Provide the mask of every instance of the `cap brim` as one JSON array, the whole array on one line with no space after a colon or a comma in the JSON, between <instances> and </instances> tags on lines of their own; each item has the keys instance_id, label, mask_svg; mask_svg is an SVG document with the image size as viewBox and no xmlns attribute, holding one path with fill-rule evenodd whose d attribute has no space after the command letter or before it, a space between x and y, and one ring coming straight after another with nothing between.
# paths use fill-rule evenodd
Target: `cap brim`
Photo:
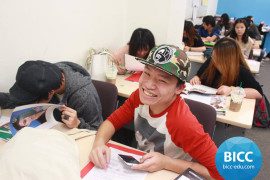
<instances>
[{"instance_id":1,"label":"cap brim","mask_svg":"<svg viewBox=\"0 0 270 180\"><path fill-rule=\"evenodd\" d=\"M173 76L175 75L165 70L164 69L153 64L148 62L143 59L138 58L137 60L141 62L142 64L149 65L158 69L164 72L170 74L168 75L173 75Z\"/></svg>"},{"instance_id":2,"label":"cap brim","mask_svg":"<svg viewBox=\"0 0 270 180\"><path fill-rule=\"evenodd\" d=\"M27 103L32 103L34 101L38 98L37 96L30 93L19 87L20 86L16 83L10 88L9 93L10 91L10 96L11 100L20 103L18 104Z\"/></svg>"}]
</instances>

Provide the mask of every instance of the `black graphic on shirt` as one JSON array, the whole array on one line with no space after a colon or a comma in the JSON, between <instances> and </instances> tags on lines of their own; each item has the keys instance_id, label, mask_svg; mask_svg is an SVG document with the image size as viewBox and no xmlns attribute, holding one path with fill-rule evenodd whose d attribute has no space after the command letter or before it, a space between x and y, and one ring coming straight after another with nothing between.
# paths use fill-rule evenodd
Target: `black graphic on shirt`
<instances>
[{"instance_id":1,"label":"black graphic on shirt","mask_svg":"<svg viewBox=\"0 0 270 180\"><path fill-rule=\"evenodd\" d=\"M136 120L137 122L136 130L135 128L137 134L138 132L140 137L141 135L141 140L143 143L144 144L139 144L139 148L144 151L148 151L148 152L152 149L154 149L155 152L158 152L164 154L164 143L166 139L166 138L165 134L162 134L155 129L157 128L152 127L145 118L144 118L139 115L138 116Z\"/></svg>"}]
</instances>

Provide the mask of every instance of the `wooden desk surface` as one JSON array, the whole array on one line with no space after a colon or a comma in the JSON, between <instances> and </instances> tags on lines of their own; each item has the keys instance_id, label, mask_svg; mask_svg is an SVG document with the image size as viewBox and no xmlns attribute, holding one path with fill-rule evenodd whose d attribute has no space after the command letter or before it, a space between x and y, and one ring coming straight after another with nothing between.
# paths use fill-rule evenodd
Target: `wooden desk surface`
<instances>
[{"instance_id":1,"label":"wooden desk surface","mask_svg":"<svg viewBox=\"0 0 270 180\"><path fill-rule=\"evenodd\" d=\"M226 109L226 115L217 115L217 121L224 123L233 125L239 127L247 129L251 129L252 127L254 112L255 105L256 101L255 99L244 99L241 108L239 112L234 112L230 110L229 109L230 101L230 97L227 98Z\"/></svg>"},{"instance_id":2,"label":"wooden desk surface","mask_svg":"<svg viewBox=\"0 0 270 180\"><path fill-rule=\"evenodd\" d=\"M86 132L76 133L84 130L80 129L69 129L63 124L58 124L53 128L70 135L69 136L74 139L79 148L80 168L82 169L88 164L89 160L89 156L95 137L96 131L92 131ZM146 176L146 180L166 179L172 179L176 178L179 174L169 171L165 170L161 170L161 171L150 173ZM5 142L1 141L0 142L0 152L3 145L4 147ZM119 144L117 145L124 146L130 148L132 148L121 144L120 144L116 142L110 141L110 143Z\"/></svg>"},{"instance_id":3,"label":"wooden desk surface","mask_svg":"<svg viewBox=\"0 0 270 180\"><path fill-rule=\"evenodd\" d=\"M227 101L227 109L226 114L225 116L221 115L217 115L217 121L224 123L233 125L239 127L245 128L248 129L252 128L253 119L255 104L255 99L244 99L242 106L239 112L234 112L229 110L230 99L228 96ZM116 85L118 89L118 95L124 97L128 98L131 94L133 92L138 88L138 83L125 80L125 78L129 76L130 75L118 75L117 78Z\"/></svg>"},{"instance_id":4,"label":"wooden desk surface","mask_svg":"<svg viewBox=\"0 0 270 180\"><path fill-rule=\"evenodd\" d=\"M202 55L195 56L189 55L188 55L188 57L192 63L193 62L204 63L205 61L205 57Z\"/></svg>"},{"instance_id":5,"label":"wooden desk surface","mask_svg":"<svg viewBox=\"0 0 270 180\"><path fill-rule=\"evenodd\" d=\"M133 82L125 80L129 75L130 77L130 74L125 74L127 75L117 75L116 83L115 85L117 86L118 90L118 95L123 97L128 98L131 94L133 92L137 89L138 89L139 83L137 82Z\"/></svg>"}]
</instances>

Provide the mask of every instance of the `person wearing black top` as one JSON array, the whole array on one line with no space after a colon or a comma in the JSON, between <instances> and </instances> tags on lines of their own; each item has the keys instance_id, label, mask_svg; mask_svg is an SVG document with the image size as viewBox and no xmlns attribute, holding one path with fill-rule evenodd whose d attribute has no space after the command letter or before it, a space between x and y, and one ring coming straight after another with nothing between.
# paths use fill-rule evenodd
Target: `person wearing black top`
<instances>
[{"instance_id":1,"label":"person wearing black top","mask_svg":"<svg viewBox=\"0 0 270 180\"><path fill-rule=\"evenodd\" d=\"M261 40L261 36L259 31L257 27L254 23L253 18L253 16L247 16L245 19L247 24L248 30L248 35L253 39L257 40Z\"/></svg>"},{"instance_id":2,"label":"person wearing black top","mask_svg":"<svg viewBox=\"0 0 270 180\"><path fill-rule=\"evenodd\" d=\"M185 43L184 51L191 51L202 52L206 50L206 49L203 42L201 38L198 34L194 27L192 22L188 21L185 21L184 28L183 39L184 45Z\"/></svg>"},{"instance_id":3,"label":"person wearing black top","mask_svg":"<svg viewBox=\"0 0 270 180\"><path fill-rule=\"evenodd\" d=\"M217 88L217 94L224 95L230 95L231 92L234 86L240 86L244 89L246 94L246 98L255 99L261 99L263 94L262 88L258 82L254 78L244 58L239 45L234 39L230 38L223 38L218 41L215 45L213 49L212 57L207 60L201 67L198 71L196 76L193 77L190 81L191 85L197 84L201 84L215 88Z\"/></svg>"},{"instance_id":4,"label":"person wearing black top","mask_svg":"<svg viewBox=\"0 0 270 180\"><path fill-rule=\"evenodd\" d=\"M233 25L234 24L230 23L230 19L228 14L227 13L223 13L221 16L221 18L219 22L218 20L217 27L221 31L221 35L228 36L233 27Z\"/></svg>"}]
</instances>

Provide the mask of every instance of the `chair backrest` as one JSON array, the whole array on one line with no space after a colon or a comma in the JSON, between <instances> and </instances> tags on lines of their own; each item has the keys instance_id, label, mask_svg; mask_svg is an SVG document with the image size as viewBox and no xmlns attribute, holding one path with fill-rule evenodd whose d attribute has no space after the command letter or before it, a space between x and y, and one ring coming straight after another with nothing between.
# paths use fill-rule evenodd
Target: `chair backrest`
<instances>
[{"instance_id":1,"label":"chair backrest","mask_svg":"<svg viewBox=\"0 0 270 180\"><path fill-rule=\"evenodd\" d=\"M188 99L185 99L185 101L189 107L191 111L198 120L203 126L205 132L209 134L212 139L214 134L215 129L216 117L216 111L212 106L196 101Z\"/></svg>"},{"instance_id":2,"label":"chair backrest","mask_svg":"<svg viewBox=\"0 0 270 180\"><path fill-rule=\"evenodd\" d=\"M96 89L99 96L102 108L102 115L104 120L113 112L116 110L117 106L118 89L117 88L114 84L107 82L92 80L92 82Z\"/></svg>"}]
</instances>

